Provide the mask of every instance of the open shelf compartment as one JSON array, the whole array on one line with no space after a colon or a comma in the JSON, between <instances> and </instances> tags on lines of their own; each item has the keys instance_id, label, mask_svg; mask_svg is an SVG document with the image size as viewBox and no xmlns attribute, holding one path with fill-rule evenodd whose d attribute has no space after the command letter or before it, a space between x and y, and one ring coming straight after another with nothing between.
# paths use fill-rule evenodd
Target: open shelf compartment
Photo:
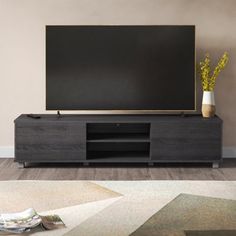
<instances>
[{"instance_id":1,"label":"open shelf compartment","mask_svg":"<svg viewBox=\"0 0 236 236\"><path fill-rule=\"evenodd\" d=\"M148 161L150 156L150 123L88 123L87 126L87 160L109 160L113 162L127 162L136 160L139 161Z\"/></svg>"},{"instance_id":2,"label":"open shelf compartment","mask_svg":"<svg viewBox=\"0 0 236 236\"><path fill-rule=\"evenodd\" d=\"M150 124L146 123L91 123L87 124L87 142L140 142L149 142L150 140Z\"/></svg>"},{"instance_id":3,"label":"open shelf compartment","mask_svg":"<svg viewBox=\"0 0 236 236\"><path fill-rule=\"evenodd\" d=\"M136 158L141 159L149 159L150 149L150 143L148 142L142 142L144 143L136 142L138 143L132 142L124 142L120 143L116 142L109 142L107 143L88 143L87 146L87 159L116 159L121 161L127 159L132 159L132 160Z\"/></svg>"}]
</instances>

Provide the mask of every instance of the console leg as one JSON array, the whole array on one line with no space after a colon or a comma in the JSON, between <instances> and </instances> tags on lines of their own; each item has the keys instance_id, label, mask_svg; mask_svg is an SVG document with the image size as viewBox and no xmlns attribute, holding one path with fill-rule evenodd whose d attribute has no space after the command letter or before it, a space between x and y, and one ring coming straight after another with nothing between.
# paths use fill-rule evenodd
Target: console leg
<instances>
[{"instance_id":1,"label":"console leg","mask_svg":"<svg viewBox=\"0 0 236 236\"><path fill-rule=\"evenodd\" d=\"M154 166L154 163L152 162L148 162L148 166L150 167Z\"/></svg>"},{"instance_id":2,"label":"console leg","mask_svg":"<svg viewBox=\"0 0 236 236\"><path fill-rule=\"evenodd\" d=\"M212 168L217 169L215 168L219 168L219 162L213 162L212 164Z\"/></svg>"},{"instance_id":3,"label":"console leg","mask_svg":"<svg viewBox=\"0 0 236 236\"><path fill-rule=\"evenodd\" d=\"M89 166L89 163L87 162L83 162L83 166Z\"/></svg>"},{"instance_id":4,"label":"console leg","mask_svg":"<svg viewBox=\"0 0 236 236\"><path fill-rule=\"evenodd\" d=\"M25 168L26 166L25 162L20 162L22 163L18 163L18 168L21 169Z\"/></svg>"}]
</instances>

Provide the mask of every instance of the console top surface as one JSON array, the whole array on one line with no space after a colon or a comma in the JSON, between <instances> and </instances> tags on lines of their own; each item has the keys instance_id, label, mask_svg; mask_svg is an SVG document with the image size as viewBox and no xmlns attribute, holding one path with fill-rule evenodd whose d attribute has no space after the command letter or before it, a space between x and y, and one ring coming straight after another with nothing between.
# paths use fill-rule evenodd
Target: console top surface
<instances>
[{"instance_id":1,"label":"console top surface","mask_svg":"<svg viewBox=\"0 0 236 236\"><path fill-rule=\"evenodd\" d=\"M178 121L189 122L220 122L221 124L222 120L217 116L216 116L212 118L204 118L199 114L194 114L182 116L180 115L89 115L67 114L63 114L59 117L55 114L36 114L42 118L38 119L35 119L27 116L27 114L23 114L16 118L14 122L17 123L25 122L29 123L54 122L90 122L99 122L103 123L110 122L150 122L175 121L180 122Z\"/></svg>"}]
</instances>

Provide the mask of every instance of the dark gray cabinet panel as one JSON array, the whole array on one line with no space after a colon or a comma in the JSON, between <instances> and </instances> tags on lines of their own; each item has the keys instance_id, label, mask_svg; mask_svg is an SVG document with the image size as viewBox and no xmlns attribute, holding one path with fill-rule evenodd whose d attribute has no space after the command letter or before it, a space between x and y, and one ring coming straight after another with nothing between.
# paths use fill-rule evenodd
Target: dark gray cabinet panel
<instances>
[{"instance_id":1,"label":"dark gray cabinet panel","mask_svg":"<svg viewBox=\"0 0 236 236\"><path fill-rule=\"evenodd\" d=\"M15 129L15 145L16 161L31 162L65 162L81 160L85 159L86 155L86 133L85 124L76 123L70 122L65 123L57 121L59 122L52 122L44 123L40 122L30 123L24 123L16 124Z\"/></svg>"},{"instance_id":2,"label":"dark gray cabinet panel","mask_svg":"<svg viewBox=\"0 0 236 236\"><path fill-rule=\"evenodd\" d=\"M214 120L202 120L191 122L193 121L187 119L183 122L177 122L174 120L164 121L152 123L151 130L151 159L156 160L177 161L175 162L186 161L204 161L217 160L221 159L221 132L222 128L220 122L214 122Z\"/></svg>"},{"instance_id":3,"label":"dark gray cabinet panel","mask_svg":"<svg viewBox=\"0 0 236 236\"><path fill-rule=\"evenodd\" d=\"M107 162L114 163L139 162L151 164L161 162L210 162L217 166L221 159L222 147L222 120L216 116L210 119L205 119L200 115L190 115L183 117L176 115L69 115L64 115L60 118L53 114L51 115L40 115L41 119L34 119L21 114L15 121L15 160L20 163L31 162L82 162L85 164L92 162Z\"/></svg>"}]
</instances>

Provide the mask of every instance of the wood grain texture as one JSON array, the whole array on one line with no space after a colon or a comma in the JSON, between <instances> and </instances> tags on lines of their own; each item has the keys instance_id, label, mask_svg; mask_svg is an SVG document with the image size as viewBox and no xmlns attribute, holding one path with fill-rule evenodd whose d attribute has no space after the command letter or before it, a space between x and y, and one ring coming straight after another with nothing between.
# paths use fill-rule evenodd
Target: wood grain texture
<instances>
[{"instance_id":1,"label":"wood grain texture","mask_svg":"<svg viewBox=\"0 0 236 236\"><path fill-rule=\"evenodd\" d=\"M236 180L236 159L224 159L220 169L212 169L211 164L156 164L152 167L149 167L145 164L92 164L86 168L81 164L70 163L60 164L31 164L31 168L19 169L17 164L11 159L0 159L0 180Z\"/></svg>"},{"instance_id":2,"label":"wood grain texture","mask_svg":"<svg viewBox=\"0 0 236 236\"><path fill-rule=\"evenodd\" d=\"M179 161L195 161L193 160L204 161L221 160L221 149L222 145L221 140L221 136L222 124L211 120L207 121L202 121L200 118L199 121L193 121L187 118L185 122L178 122L174 120L166 121L156 122L152 124L151 129L151 159L160 160Z\"/></svg>"},{"instance_id":3,"label":"wood grain texture","mask_svg":"<svg viewBox=\"0 0 236 236\"><path fill-rule=\"evenodd\" d=\"M59 118L53 114L39 114L41 117L41 119L33 119L28 117L24 114L23 114L16 118L14 122L19 124L30 123L35 124L39 123L58 122L62 123L66 122L82 122L86 121L88 123L125 123L130 122L139 123L149 123L154 122L157 120L161 122L170 121L174 119L178 122L180 121L183 122L194 122L198 123L203 121L207 123L220 123L223 121L218 117L216 116L210 119L206 119L201 116L201 114L191 115L187 115L183 117L179 114L164 115L160 114L156 115L86 115L68 114L64 114Z\"/></svg>"},{"instance_id":4,"label":"wood grain texture","mask_svg":"<svg viewBox=\"0 0 236 236\"><path fill-rule=\"evenodd\" d=\"M22 162L40 163L47 162L84 162L88 163L97 162L125 162L123 163L131 162L135 163L140 162L150 162L150 164L158 162L211 162L216 164L221 161L222 135L222 120L217 116L211 119L205 119L198 115L188 115L184 117L177 115L70 115L64 115L59 118L55 115L40 115L42 119L33 119L23 115L19 116L15 121L15 161Z\"/></svg>"},{"instance_id":5,"label":"wood grain texture","mask_svg":"<svg viewBox=\"0 0 236 236\"><path fill-rule=\"evenodd\" d=\"M72 122L66 123L55 121L44 123L39 122L31 123L31 122L23 124L21 123L16 123L15 128L15 147L16 161L21 162L52 162L59 161L66 162L75 161L79 159L85 159L86 151L86 131L85 124L75 124Z\"/></svg>"}]
</instances>

